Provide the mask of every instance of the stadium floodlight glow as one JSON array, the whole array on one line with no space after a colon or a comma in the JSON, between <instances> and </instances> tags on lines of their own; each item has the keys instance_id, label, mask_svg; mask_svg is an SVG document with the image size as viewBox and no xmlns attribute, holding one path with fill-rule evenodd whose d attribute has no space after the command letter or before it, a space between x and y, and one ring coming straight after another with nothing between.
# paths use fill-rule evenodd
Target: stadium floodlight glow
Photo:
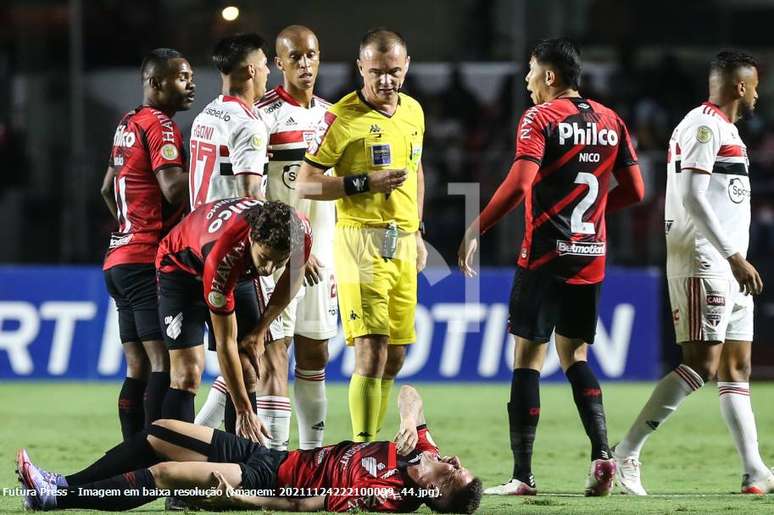
<instances>
[{"instance_id":1,"label":"stadium floodlight glow","mask_svg":"<svg viewBox=\"0 0 774 515\"><path fill-rule=\"evenodd\" d=\"M232 21L236 20L239 16L240 12L238 7L234 6L227 6L222 10L221 14L223 19L227 21Z\"/></svg>"}]
</instances>

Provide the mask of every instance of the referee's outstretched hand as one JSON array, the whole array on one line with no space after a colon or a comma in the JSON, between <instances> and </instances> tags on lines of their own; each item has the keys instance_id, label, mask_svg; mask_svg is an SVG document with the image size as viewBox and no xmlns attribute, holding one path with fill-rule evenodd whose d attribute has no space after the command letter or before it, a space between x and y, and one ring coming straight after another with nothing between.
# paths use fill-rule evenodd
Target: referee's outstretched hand
<instances>
[{"instance_id":1,"label":"referee's outstretched hand","mask_svg":"<svg viewBox=\"0 0 774 515\"><path fill-rule=\"evenodd\" d=\"M370 172L368 176L369 191L372 193L383 193L388 194L390 193L399 187L405 182L407 175L406 169L396 170L389 169L391 170L381 170Z\"/></svg>"}]
</instances>

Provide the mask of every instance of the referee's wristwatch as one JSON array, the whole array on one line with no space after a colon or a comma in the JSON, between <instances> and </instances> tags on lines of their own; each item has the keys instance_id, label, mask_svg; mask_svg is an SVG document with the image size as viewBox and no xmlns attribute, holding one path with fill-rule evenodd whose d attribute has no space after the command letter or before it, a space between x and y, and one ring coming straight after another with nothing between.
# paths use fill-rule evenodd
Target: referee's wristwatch
<instances>
[{"instance_id":1,"label":"referee's wristwatch","mask_svg":"<svg viewBox=\"0 0 774 515\"><path fill-rule=\"evenodd\" d=\"M424 238L426 235L426 227L424 221L420 221L418 230L422 236Z\"/></svg>"}]
</instances>

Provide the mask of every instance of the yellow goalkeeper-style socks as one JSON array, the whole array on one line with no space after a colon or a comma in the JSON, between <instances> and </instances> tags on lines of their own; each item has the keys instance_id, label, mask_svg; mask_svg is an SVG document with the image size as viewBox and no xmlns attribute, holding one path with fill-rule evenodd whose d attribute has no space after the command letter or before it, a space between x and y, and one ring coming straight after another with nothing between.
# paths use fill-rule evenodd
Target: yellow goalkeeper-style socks
<instances>
[{"instance_id":1,"label":"yellow goalkeeper-style socks","mask_svg":"<svg viewBox=\"0 0 774 515\"><path fill-rule=\"evenodd\" d=\"M378 378L363 377L357 374L353 374L350 382L348 395L353 434L353 441L358 442L366 442L374 440L379 416L382 396L381 389L382 380Z\"/></svg>"},{"instance_id":2,"label":"yellow goalkeeper-style socks","mask_svg":"<svg viewBox=\"0 0 774 515\"><path fill-rule=\"evenodd\" d=\"M377 428L376 432L378 434L382 429L388 408L391 390L395 381L394 379L381 379L381 385L380 406L378 414Z\"/></svg>"}]
</instances>

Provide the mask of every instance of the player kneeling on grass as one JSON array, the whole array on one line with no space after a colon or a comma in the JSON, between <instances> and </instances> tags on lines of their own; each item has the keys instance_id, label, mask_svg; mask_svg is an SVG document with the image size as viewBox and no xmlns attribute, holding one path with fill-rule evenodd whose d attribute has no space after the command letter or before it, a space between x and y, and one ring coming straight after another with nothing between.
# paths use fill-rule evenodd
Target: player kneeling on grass
<instances>
[{"instance_id":1,"label":"player kneeling on grass","mask_svg":"<svg viewBox=\"0 0 774 515\"><path fill-rule=\"evenodd\" d=\"M347 441L310 450L278 451L223 431L178 421L163 419L112 449L82 471L67 476L45 471L33 464L24 448L17 453L17 472L24 487L32 493L24 498L26 509L43 510L75 508L109 510L128 510L145 504L165 495L195 494L205 508L262 509L293 511L344 511L355 510L393 512L415 511L424 503L437 512L472 513L478 508L482 492L481 482L470 470L463 468L458 457L442 457L426 426L421 397L412 386L401 387L398 400L401 423L394 441L356 442ZM249 490L272 492L272 496L252 496Z\"/></svg>"},{"instance_id":2,"label":"player kneeling on grass","mask_svg":"<svg viewBox=\"0 0 774 515\"><path fill-rule=\"evenodd\" d=\"M170 351L171 385L162 408L162 418L194 422L194 400L204 367L203 328L206 322L210 327L210 349L216 350L220 367L236 406L236 432L241 436L264 443L269 436L257 418L246 389L245 378L255 377L266 331L271 321L278 316L301 286L303 266L311 252L312 236L308 220L285 204L246 198L231 198L203 205L192 212L161 241L156 261L158 273L159 317L165 330L164 337ZM235 300L242 288L253 289L245 298L255 299L255 284L250 279L271 273L288 264L259 320L248 329L246 324L237 324L240 308L257 310L259 306Z\"/></svg>"}]
</instances>

